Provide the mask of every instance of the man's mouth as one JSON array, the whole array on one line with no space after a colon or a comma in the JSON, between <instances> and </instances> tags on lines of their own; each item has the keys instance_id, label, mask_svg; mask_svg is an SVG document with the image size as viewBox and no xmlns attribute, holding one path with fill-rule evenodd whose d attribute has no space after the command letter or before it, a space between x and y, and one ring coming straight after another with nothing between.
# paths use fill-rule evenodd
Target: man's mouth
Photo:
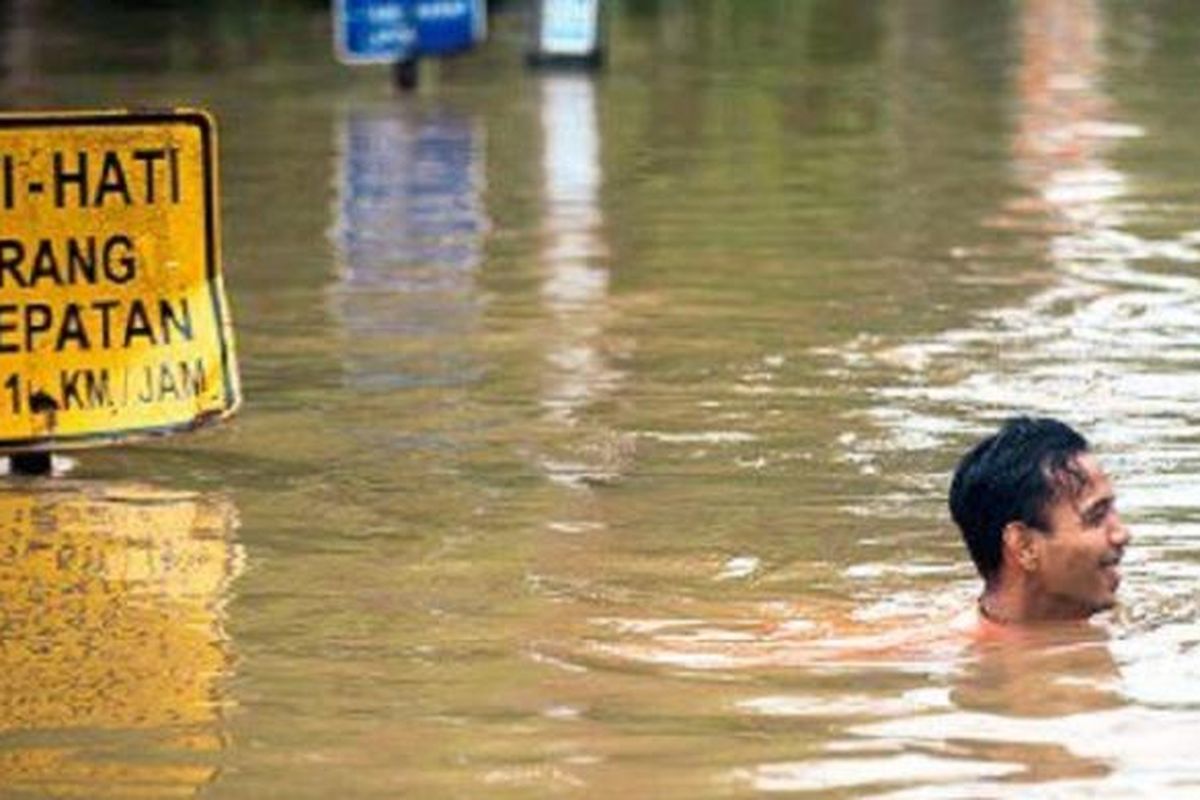
<instances>
[{"instance_id":1,"label":"man's mouth","mask_svg":"<svg viewBox=\"0 0 1200 800\"><path fill-rule=\"evenodd\" d=\"M1115 591L1120 582L1121 578L1119 567L1122 557L1122 553L1113 553L1104 557L1100 562L1100 566L1108 578L1111 588Z\"/></svg>"}]
</instances>

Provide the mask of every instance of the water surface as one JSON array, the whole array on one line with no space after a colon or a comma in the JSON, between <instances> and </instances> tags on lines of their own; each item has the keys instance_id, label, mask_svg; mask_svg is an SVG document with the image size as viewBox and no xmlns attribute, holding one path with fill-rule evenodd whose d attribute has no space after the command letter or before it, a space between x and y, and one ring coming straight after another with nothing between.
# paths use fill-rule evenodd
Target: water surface
<instances>
[{"instance_id":1,"label":"water surface","mask_svg":"<svg viewBox=\"0 0 1200 800\"><path fill-rule=\"evenodd\" d=\"M431 67L418 94L394 94L386 70L337 67L321 4L76 4L25 0L2 6L0 100L5 108L190 105L210 108L220 119L225 262L247 401L235 422L196 435L83 454L66 481L6 484L0 498L3 594L0 783L11 796L412 797L1186 797L1200 781L1189 747L1198 725L1196 596L1200 443L1193 406L1200 349L1194 76L1200 18L1186 3L1023 3L632 1L613 6L609 67L602 74L526 72L518 10L502 7L485 50ZM949 470L967 445L1013 411L1060 415L1087 432L1113 474L1135 540L1126 562L1123 607L1083 633L1046 635L1012 648L970 648L950 627L978 587L943 505Z\"/></svg>"}]
</instances>

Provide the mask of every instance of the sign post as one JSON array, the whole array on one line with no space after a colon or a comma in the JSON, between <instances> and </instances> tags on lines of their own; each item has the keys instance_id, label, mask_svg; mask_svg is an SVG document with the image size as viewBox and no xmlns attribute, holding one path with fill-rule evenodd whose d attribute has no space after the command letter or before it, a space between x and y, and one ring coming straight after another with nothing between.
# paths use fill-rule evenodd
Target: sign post
<instances>
[{"instance_id":1,"label":"sign post","mask_svg":"<svg viewBox=\"0 0 1200 800\"><path fill-rule=\"evenodd\" d=\"M335 49L339 61L350 65L373 64L392 64L396 83L404 89L414 89L418 80L418 72L416 48L417 32L413 0L335 0L333 6Z\"/></svg>"},{"instance_id":2,"label":"sign post","mask_svg":"<svg viewBox=\"0 0 1200 800\"><path fill-rule=\"evenodd\" d=\"M241 400L231 327L220 267L215 125L205 112L182 110L158 112L99 112L48 114L0 114L0 454L17 454L13 469L37 471L49 468L47 453L196 428L232 414Z\"/></svg>"}]
</instances>

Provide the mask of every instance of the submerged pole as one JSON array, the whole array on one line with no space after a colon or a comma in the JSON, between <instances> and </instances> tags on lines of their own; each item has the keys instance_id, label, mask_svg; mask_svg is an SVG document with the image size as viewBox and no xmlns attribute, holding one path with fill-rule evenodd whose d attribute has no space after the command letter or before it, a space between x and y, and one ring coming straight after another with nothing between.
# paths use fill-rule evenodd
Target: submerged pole
<instances>
[{"instance_id":1,"label":"submerged pole","mask_svg":"<svg viewBox=\"0 0 1200 800\"><path fill-rule=\"evenodd\" d=\"M406 91L411 91L417 88L419 81L419 62L415 54L410 54L393 63L393 78L397 87Z\"/></svg>"},{"instance_id":2,"label":"submerged pole","mask_svg":"<svg viewBox=\"0 0 1200 800\"><path fill-rule=\"evenodd\" d=\"M9 456L10 474L26 476L45 476L51 474L53 457L51 452L46 451L16 453Z\"/></svg>"}]
</instances>

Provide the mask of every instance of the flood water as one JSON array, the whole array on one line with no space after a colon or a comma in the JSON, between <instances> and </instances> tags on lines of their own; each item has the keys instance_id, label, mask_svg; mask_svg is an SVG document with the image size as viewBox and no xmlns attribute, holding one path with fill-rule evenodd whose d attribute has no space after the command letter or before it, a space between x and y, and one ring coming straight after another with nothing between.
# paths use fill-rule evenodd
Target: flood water
<instances>
[{"instance_id":1,"label":"flood water","mask_svg":"<svg viewBox=\"0 0 1200 800\"><path fill-rule=\"evenodd\" d=\"M415 96L393 92L386 69L336 66L324 3L87 3L14 0L0 3L0 107L201 106L220 121L224 260L247 399L233 422L197 434L78 454L66 478L0 484L0 795L15 797L395 798L700 797L945 798L1194 797L1200 777L1192 746L1200 729L1200 377L1200 108L1195 99L1200 11L1187 2L627 0L611 6L609 64L600 75L527 71L519 8L500 6L485 49L427 68ZM1113 476L1134 540L1126 560L1121 608L1088 628L1007 648L969 648L949 625L979 588L944 506L950 470L968 444L1016 411L1061 416L1086 432Z\"/></svg>"}]
</instances>

